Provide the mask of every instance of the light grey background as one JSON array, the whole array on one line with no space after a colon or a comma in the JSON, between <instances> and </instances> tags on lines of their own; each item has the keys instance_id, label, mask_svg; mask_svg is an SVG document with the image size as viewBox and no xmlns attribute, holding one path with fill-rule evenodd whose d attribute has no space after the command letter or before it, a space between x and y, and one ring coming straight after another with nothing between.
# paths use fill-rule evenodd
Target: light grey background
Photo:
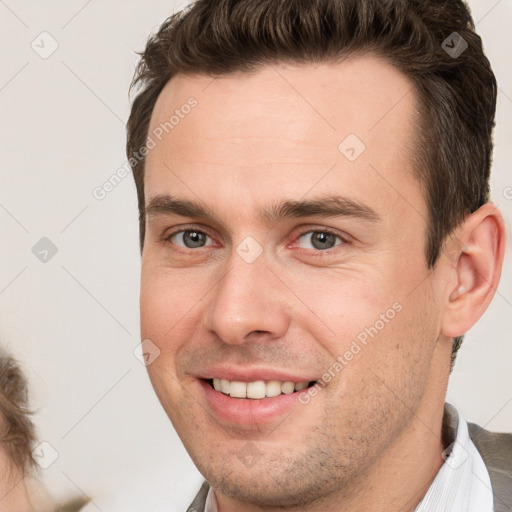
<instances>
[{"instance_id":1,"label":"light grey background","mask_svg":"<svg viewBox=\"0 0 512 512\"><path fill-rule=\"evenodd\" d=\"M173 10L183 8L185 2L89 0L39 2L0 0L2 63L0 70L1 161L0 218L2 246L0 272L0 343L21 359L31 381L33 406L40 439L46 442L39 452L43 464L53 463L41 474L56 497L84 492L94 497L122 488L124 496L150 494L164 502L171 496L176 510L185 508L201 480L152 392L145 369L132 353L139 341L138 296L140 262L135 189L130 174L100 202L91 193L124 164L124 124L130 108L127 91L137 59L135 52L142 50L146 39ZM493 199L506 217L508 240L504 275L492 305L475 328L467 335L451 380L448 398L469 419L494 430L512 430L511 342L512 292L511 280L512 160L512 69L510 65L512 0L471 0L470 5L499 82L496 146L492 182ZM48 237L59 251L42 263L31 250L42 237ZM107 501L95 500L104 511ZM56 43L58 47L51 56L46 55Z\"/></svg>"}]
</instances>

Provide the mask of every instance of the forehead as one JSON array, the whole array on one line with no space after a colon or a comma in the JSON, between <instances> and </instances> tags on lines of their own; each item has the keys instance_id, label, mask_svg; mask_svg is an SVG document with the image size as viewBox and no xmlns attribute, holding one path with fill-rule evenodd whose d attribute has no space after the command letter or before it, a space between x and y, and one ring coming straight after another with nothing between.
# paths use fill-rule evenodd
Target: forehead
<instances>
[{"instance_id":1,"label":"forehead","mask_svg":"<svg viewBox=\"0 0 512 512\"><path fill-rule=\"evenodd\" d=\"M157 100L150 123L149 134L157 143L147 156L145 184L147 203L151 195L180 192L185 195L237 197L244 193L248 204L258 198L282 195L295 198L308 192L326 193L342 186L349 195L358 195L363 187L383 190L383 180L395 184L388 193L388 202L392 204L400 187L418 187L412 176L412 150L417 119L416 96L408 78L388 63L374 56L365 56L336 63L297 65L288 64L268 65L250 73L235 73L215 78L204 75L178 75L169 81Z\"/></svg>"}]
</instances>

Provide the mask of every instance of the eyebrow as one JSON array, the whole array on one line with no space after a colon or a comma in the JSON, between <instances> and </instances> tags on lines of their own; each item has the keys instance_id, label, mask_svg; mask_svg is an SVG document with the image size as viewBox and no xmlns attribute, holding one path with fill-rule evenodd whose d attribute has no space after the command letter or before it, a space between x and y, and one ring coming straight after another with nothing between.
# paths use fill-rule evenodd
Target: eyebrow
<instances>
[{"instance_id":1,"label":"eyebrow","mask_svg":"<svg viewBox=\"0 0 512 512\"><path fill-rule=\"evenodd\" d=\"M262 216L269 222L275 222L285 218L295 218L312 216L335 217L342 216L358 218L367 221L376 222L380 220L380 217L374 209L355 200L346 197L338 196L327 196L311 200L289 200L282 203L275 204L268 209L262 212Z\"/></svg>"},{"instance_id":2,"label":"eyebrow","mask_svg":"<svg viewBox=\"0 0 512 512\"><path fill-rule=\"evenodd\" d=\"M169 195L157 195L151 199L145 210L147 216L152 217L162 215L176 215L185 217L204 218L218 218L215 214L205 206L197 202L193 202L188 200L180 199L175 198Z\"/></svg>"},{"instance_id":3,"label":"eyebrow","mask_svg":"<svg viewBox=\"0 0 512 512\"><path fill-rule=\"evenodd\" d=\"M327 196L309 200L289 200L274 204L260 212L260 217L270 224L286 218L297 218L313 216L332 217L351 217L372 222L382 220L374 209L351 198L339 196ZM188 200L175 198L169 195L157 195L150 200L145 210L147 217L153 217L163 215L175 215L194 218L205 219L210 218L219 221L219 217L211 210L203 204Z\"/></svg>"}]
</instances>

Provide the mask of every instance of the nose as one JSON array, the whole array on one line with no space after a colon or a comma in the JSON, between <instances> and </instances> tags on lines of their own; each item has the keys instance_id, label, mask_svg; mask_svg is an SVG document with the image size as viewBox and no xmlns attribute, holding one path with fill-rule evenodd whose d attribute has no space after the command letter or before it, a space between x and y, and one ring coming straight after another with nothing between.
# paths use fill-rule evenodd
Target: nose
<instances>
[{"instance_id":1,"label":"nose","mask_svg":"<svg viewBox=\"0 0 512 512\"><path fill-rule=\"evenodd\" d=\"M207 321L208 331L215 333L225 344L240 345L252 339L272 340L284 336L289 327L289 312L286 306L285 290L277 278L267 265L263 254L255 262L247 263L238 254L233 253L226 267L226 273L212 292Z\"/></svg>"}]
</instances>

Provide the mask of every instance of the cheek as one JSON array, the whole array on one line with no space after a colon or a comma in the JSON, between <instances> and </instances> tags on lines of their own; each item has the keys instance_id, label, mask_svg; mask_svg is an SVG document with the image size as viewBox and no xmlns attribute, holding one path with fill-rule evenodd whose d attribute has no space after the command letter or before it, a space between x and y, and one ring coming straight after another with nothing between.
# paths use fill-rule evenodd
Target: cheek
<instances>
[{"instance_id":1,"label":"cheek","mask_svg":"<svg viewBox=\"0 0 512 512\"><path fill-rule=\"evenodd\" d=\"M403 298L383 315L379 315L368 323L353 340L351 347L357 346L361 349L344 368L343 387L347 393L357 395L362 398L380 397L378 401L387 402L401 408L401 404L408 404L412 407L417 405L427 385L438 334L438 319L434 311L433 300L428 293L419 292L415 298Z\"/></svg>"},{"instance_id":2,"label":"cheek","mask_svg":"<svg viewBox=\"0 0 512 512\"><path fill-rule=\"evenodd\" d=\"M318 273L314 275L303 273L300 278L294 278L296 295L304 302L305 306L301 306L302 313L293 319L302 323L301 329L312 334L321 345L334 365L336 360L338 365L331 367L332 373L337 374L343 372L344 376L340 381L346 392L366 394L364 388L368 384L363 377L367 372L370 380L374 379L372 372L388 376L391 381L397 376L397 386L401 388L399 374L411 379L416 378L423 381L428 370L438 332L434 300L428 282L421 285L411 294L411 286L406 286L414 279L404 273L403 279L397 279L391 271L388 276L374 272L337 271L326 274ZM411 372L418 372L415 378Z\"/></svg>"},{"instance_id":3,"label":"cheek","mask_svg":"<svg viewBox=\"0 0 512 512\"><path fill-rule=\"evenodd\" d=\"M177 300L168 280L143 272L140 297L141 331L142 348L143 352L149 352L152 361L146 367L151 383L164 409L173 423L176 421L175 412L179 410L177 399L180 395L180 386L176 366L177 354L186 337L181 332L185 323L179 321L185 313L181 309L182 301Z\"/></svg>"},{"instance_id":4,"label":"cheek","mask_svg":"<svg viewBox=\"0 0 512 512\"><path fill-rule=\"evenodd\" d=\"M151 363L147 365L147 371L153 386L162 404L176 394L176 359L182 340L186 338L179 333L186 323L182 306L185 301L178 301L175 295L175 289L169 281L143 271L141 283L140 304L142 350L150 353ZM165 405L164 409L169 410Z\"/></svg>"},{"instance_id":5,"label":"cheek","mask_svg":"<svg viewBox=\"0 0 512 512\"><path fill-rule=\"evenodd\" d=\"M172 269L160 268L143 264L141 280L140 305L142 339L149 338L158 345L165 345L169 340L180 341L183 336L177 335L189 327L196 319L200 307L201 299L206 292L201 284L202 280L198 277L182 271L172 271Z\"/></svg>"},{"instance_id":6,"label":"cheek","mask_svg":"<svg viewBox=\"0 0 512 512\"><path fill-rule=\"evenodd\" d=\"M148 374L159 398L164 403L174 402L181 394L179 381L186 377L180 373L178 362L180 352L187 346L197 333L204 312L205 296L207 292L204 277L162 267L143 262L141 281L140 303L141 325L141 338L144 343L149 343L149 348L157 356L147 367ZM174 410L175 403L173 407L164 407L167 411Z\"/></svg>"},{"instance_id":7,"label":"cheek","mask_svg":"<svg viewBox=\"0 0 512 512\"><path fill-rule=\"evenodd\" d=\"M352 341L357 340L362 344L370 337L367 331L375 332L375 324L379 332L386 329L389 323L395 319L401 306L394 298L394 291L382 281L382 276L372 276L370 272L365 273L346 270L337 270L329 272L303 273L290 279L294 284L294 291L302 304L298 304L302 313L292 320L303 322L302 328L314 334L318 341L322 340L331 357L336 358L344 353L349 347Z\"/></svg>"}]
</instances>

